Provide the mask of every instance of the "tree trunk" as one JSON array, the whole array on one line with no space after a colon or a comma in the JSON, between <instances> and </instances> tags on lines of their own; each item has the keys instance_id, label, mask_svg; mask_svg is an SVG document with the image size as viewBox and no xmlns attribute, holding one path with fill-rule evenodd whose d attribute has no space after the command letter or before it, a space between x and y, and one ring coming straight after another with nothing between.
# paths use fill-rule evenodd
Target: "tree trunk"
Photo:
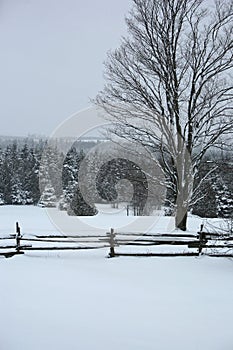
<instances>
[{"instance_id":1,"label":"tree trunk","mask_svg":"<svg viewBox=\"0 0 233 350\"><path fill-rule=\"evenodd\" d=\"M180 230L185 231L187 230L187 216L188 212L187 208L180 205L180 207L178 204L175 217L175 227Z\"/></svg>"}]
</instances>

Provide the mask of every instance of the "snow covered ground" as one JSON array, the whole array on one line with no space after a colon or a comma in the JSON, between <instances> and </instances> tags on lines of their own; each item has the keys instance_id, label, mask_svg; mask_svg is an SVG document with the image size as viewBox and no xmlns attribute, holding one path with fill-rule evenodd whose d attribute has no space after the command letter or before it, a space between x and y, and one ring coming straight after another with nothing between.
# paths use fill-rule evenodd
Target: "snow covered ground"
<instances>
[{"instance_id":1,"label":"snow covered ground","mask_svg":"<svg viewBox=\"0 0 233 350\"><path fill-rule=\"evenodd\" d=\"M24 234L34 234L47 235L64 234L75 235L80 234L84 235L97 234L105 234L111 227L115 228L118 232L156 232L160 233L169 232L174 232L174 217L164 217L159 212L157 216L143 217L135 217L131 216L127 217L125 213L116 209L115 211L109 208L101 208L101 211L99 215L92 217L74 217L68 216L66 212L60 211L55 208L42 208L35 206L0 206L0 235L7 235L15 232L15 222L18 221ZM189 227L188 232L197 232L201 225L204 221L198 217L192 216L189 219Z\"/></svg>"},{"instance_id":2,"label":"snow covered ground","mask_svg":"<svg viewBox=\"0 0 233 350\"><path fill-rule=\"evenodd\" d=\"M232 318L233 312L233 261L229 259L201 257L194 258L124 258L106 259L107 249L91 251L45 253L31 252L10 259L0 258L0 267L1 284L0 293L0 350L61 350L65 349L74 350L108 350L158 350L233 350ZM59 231L58 226L54 227L44 209L33 207L0 207L0 236L14 232L15 221L19 221L25 234L54 234ZM90 228L93 232L106 231L107 224L114 223L127 226L126 218L111 219L107 222L103 213ZM162 217L151 226L151 230L166 230L170 225L169 218ZM201 222L198 218L191 217L189 221L190 231L196 232ZM75 228L80 232L86 229L86 222ZM89 226L93 218L86 218ZM140 226L140 221L136 221L136 226Z\"/></svg>"}]
</instances>

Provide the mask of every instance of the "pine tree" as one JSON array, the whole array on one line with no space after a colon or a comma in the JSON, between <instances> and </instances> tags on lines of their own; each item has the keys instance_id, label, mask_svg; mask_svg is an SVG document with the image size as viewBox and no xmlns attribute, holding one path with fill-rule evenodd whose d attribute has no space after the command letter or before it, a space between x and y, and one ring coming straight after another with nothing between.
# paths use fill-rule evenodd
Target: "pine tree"
<instances>
[{"instance_id":1,"label":"pine tree","mask_svg":"<svg viewBox=\"0 0 233 350\"><path fill-rule=\"evenodd\" d=\"M7 204L16 204L18 196L20 191L20 187L18 175L18 166L19 162L16 142L12 143L14 144L8 146L5 151L4 154L3 166L2 169L3 174L4 194L3 192L4 202Z\"/></svg>"},{"instance_id":2,"label":"pine tree","mask_svg":"<svg viewBox=\"0 0 233 350\"><path fill-rule=\"evenodd\" d=\"M59 198L62 194L62 187L60 181L61 174L62 170L62 161L63 157L56 147L50 145L46 145L44 150L43 155L40 160L39 174L40 184L40 190L43 194L43 192L46 187L51 185L54 188L56 197Z\"/></svg>"},{"instance_id":3,"label":"pine tree","mask_svg":"<svg viewBox=\"0 0 233 350\"><path fill-rule=\"evenodd\" d=\"M75 191L74 195L69 205L68 212L67 210L68 215L79 216L93 216L97 215L98 212L94 205L90 205L87 203L85 201L79 188L78 186Z\"/></svg>"},{"instance_id":4,"label":"pine tree","mask_svg":"<svg viewBox=\"0 0 233 350\"><path fill-rule=\"evenodd\" d=\"M55 190L51 184L47 184L42 194L40 199L39 204L40 205L44 207L56 207L57 202L57 198L55 194Z\"/></svg>"},{"instance_id":5,"label":"pine tree","mask_svg":"<svg viewBox=\"0 0 233 350\"><path fill-rule=\"evenodd\" d=\"M78 182L78 155L76 150L73 146L67 154L63 164L62 178L63 190L64 191L63 195L66 202L69 203L71 200L74 194L75 188Z\"/></svg>"},{"instance_id":6,"label":"pine tree","mask_svg":"<svg viewBox=\"0 0 233 350\"><path fill-rule=\"evenodd\" d=\"M216 218L218 215L217 205L216 196L216 190L214 186L212 181L209 181L204 184L203 185L201 189L202 191L202 196L203 196L192 208L192 213L201 217L212 218Z\"/></svg>"},{"instance_id":7,"label":"pine tree","mask_svg":"<svg viewBox=\"0 0 233 350\"><path fill-rule=\"evenodd\" d=\"M232 194L221 176L216 177L216 181L214 186L216 193L217 212L217 216L223 218L231 218L233 215L233 199Z\"/></svg>"},{"instance_id":8,"label":"pine tree","mask_svg":"<svg viewBox=\"0 0 233 350\"><path fill-rule=\"evenodd\" d=\"M38 203L40 196L38 172L39 165L39 161L42 151L42 142L34 148L36 149L29 149L28 143L34 144L28 140L24 144L20 140L20 147L16 141L5 146L5 148L0 150L0 204L15 204L19 205L30 204L34 204Z\"/></svg>"},{"instance_id":9,"label":"pine tree","mask_svg":"<svg viewBox=\"0 0 233 350\"><path fill-rule=\"evenodd\" d=\"M60 200L59 205L60 210L68 209L69 205L73 199L74 196L78 185L78 178L79 168L81 163L85 156L84 152L83 151L77 152L76 148L72 147L67 154L63 166L62 178L63 188L63 193Z\"/></svg>"},{"instance_id":10,"label":"pine tree","mask_svg":"<svg viewBox=\"0 0 233 350\"><path fill-rule=\"evenodd\" d=\"M132 184L133 190L133 194L132 199L130 204L135 208L137 208L138 215L143 215L143 212L147 198L148 193L147 186L147 180L145 175L141 169L133 162L123 158L117 158L105 163L104 163L99 172L96 178L96 187L100 197L109 202L111 202L116 205L121 197L121 201L124 198L129 199L129 194L132 194L132 189L127 185L125 188L125 182L119 182L122 180L128 180Z\"/></svg>"},{"instance_id":11,"label":"pine tree","mask_svg":"<svg viewBox=\"0 0 233 350\"><path fill-rule=\"evenodd\" d=\"M199 179L205 178L206 175L211 168L211 167L216 169L210 174L209 180L208 178L204 181L199 189L200 194L202 197L193 207L193 213L202 217L216 217L227 218L232 217L233 213L233 199L232 176L232 167L229 161L223 161L223 156L216 158L213 162L214 156L207 158L203 166L199 171L198 175ZM197 187L198 183L195 184Z\"/></svg>"}]
</instances>

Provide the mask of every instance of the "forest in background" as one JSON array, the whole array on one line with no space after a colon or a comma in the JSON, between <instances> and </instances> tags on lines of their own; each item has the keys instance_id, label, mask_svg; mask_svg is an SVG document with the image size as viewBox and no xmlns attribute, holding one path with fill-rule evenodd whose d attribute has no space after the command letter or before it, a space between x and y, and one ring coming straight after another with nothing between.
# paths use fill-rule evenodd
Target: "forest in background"
<instances>
[{"instance_id":1,"label":"forest in background","mask_svg":"<svg viewBox=\"0 0 233 350\"><path fill-rule=\"evenodd\" d=\"M44 207L54 207L58 206L60 210L67 210L69 215L95 215L97 212L94 202L90 204L86 203L79 188L78 180L79 168L81 163L85 158L87 152L96 145L99 141L90 140L85 142L80 141L75 143L69 150L65 156L60 152L56 146L52 146L48 147L46 139L35 139L31 138L23 139L10 138L10 139L0 139L0 205L40 205ZM208 153L203 161L194 181L194 188L199 186L198 197L190 209L192 213L204 217L219 217L228 218L233 216L233 171L232 152L226 152L222 150L216 150ZM102 187L101 203L112 203L112 205L116 205L112 191L114 191L113 184L118 178L118 173L116 170L116 165L109 163L108 168L105 167L105 172L98 176L96 186ZM173 202L168 190L165 206L165 215L172 215L169 203ZM93 164L89 164L89 169L94 169L96 160L103 156L96 151ZM62 168L62 188L59 186L58 175ZM128 167L124 164L120 171L127 175ZM87 191L91 192L93 184L90 177L90 185ZM43 152L47 146L46 157L42 159ZM128 200L122 197L117 199L124 202ZM206 178L199 187L200 181L206 177ZM140 192L137 197L140 202ZM151 207L151 212L153 212L153 203ZM138 203L127 203L135 205ZM42 179L39 184L39 177ZM122 184L123 187L128 184Z\"/></svg>"}]
</instances>

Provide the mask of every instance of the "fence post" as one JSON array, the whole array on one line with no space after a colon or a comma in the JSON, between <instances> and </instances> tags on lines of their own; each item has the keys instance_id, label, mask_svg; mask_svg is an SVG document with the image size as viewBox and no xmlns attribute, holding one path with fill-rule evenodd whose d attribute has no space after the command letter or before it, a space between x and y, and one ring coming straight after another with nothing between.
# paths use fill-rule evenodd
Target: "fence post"
<instances>
[{"instance_id":1,"label":"fence post","mask_svg":"<svg viewBox=\"0 0 233 350\"><path fill-rule=\"evenodd\" d=\"M206 242L206 235L203 231L204 226L205 225L201 224L199 235L199 256L202 252L203 244L207 243Z\"/></svg>"},{"instance_id":2,"label":"fence post","mask_svg":"<svg viewBox=\"0 0 233 350\"><path fill-rule=\"evenodd\" d=\"M20 240L22 236L21 237L21 232L20 227L18 222L16 222L16 250L19 251L20 249Z\"/></svg>"},{"instance_id":3,"label":"fence post","mask_svg":"<svg viewBox=\"0 0 233 350\"><path fill-rule=\"evenodd\" d=\"M115 257L115 235L114 230L115 229L111 228L109 236L110 251L109 256L110 258Z\"/></svg>"}]
</instances>

